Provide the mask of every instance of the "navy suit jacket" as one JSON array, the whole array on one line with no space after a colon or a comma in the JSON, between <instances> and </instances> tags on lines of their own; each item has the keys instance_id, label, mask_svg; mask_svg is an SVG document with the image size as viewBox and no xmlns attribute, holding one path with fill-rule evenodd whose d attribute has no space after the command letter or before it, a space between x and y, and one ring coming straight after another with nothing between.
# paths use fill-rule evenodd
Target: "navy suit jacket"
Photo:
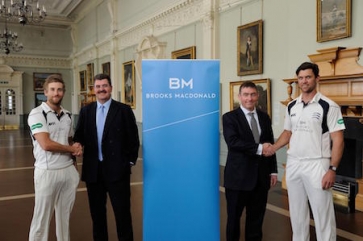
<instances>
[{"instance_id":1,"label":"navy suit jacket","mask_svg":"<svg viewBox=\"0 0 363 241\"><path fill-rule=\"evenodd\" d=\"M131 162L136 164L140 142L135 117L132 110L128 105L112 100L106 117L102 141L103 164L104 178L108 181L116 181L130 174L131 170L130 163ZM96 182L99 162L98 157L97 132L96 121L96 114L97 102L94 102L81 109L73 141L81 143L84 147L82 173L82 180L88 182Z\"/></svg>"},{"instance_id":2,"label":"navy suit jacket","mask_svg":"<svg viewBox=\"0 0 363 241\"><path fill-rule=\"evenodd\" d=\"M253 189L256 185L258 183L268 190L270 187L270 173L277 173L276 155L269 157L260 156L256 154L259 145L255 143L251 128L246 117L240 107L223 115L223 134L228 147L228 152L224 175L224 186L228 189L249 191ZM258 119L261 131L260 136L260 143L274 143L274 139L270 117L264 112L257 110Z\"/></svg>"}]
</instances>

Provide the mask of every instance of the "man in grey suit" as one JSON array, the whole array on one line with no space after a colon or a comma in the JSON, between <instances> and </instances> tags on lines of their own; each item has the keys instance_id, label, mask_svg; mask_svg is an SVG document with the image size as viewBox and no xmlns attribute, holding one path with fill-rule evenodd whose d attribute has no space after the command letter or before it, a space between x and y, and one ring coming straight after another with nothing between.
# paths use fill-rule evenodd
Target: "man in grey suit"
<instances>
[{"instance_id":1,"label":"man in grey suit","mask_svg":"<svg viewBox=\"0 0 363 241\"><path fill-rule=\"evenodd\" d=\"M86 182L90 210L93 223L93 237L95 241L108 241L106 208L107 194L108 193L114 212L117 228L117 232L119 241L133 241L133 234L130 207L130 182L131 166L135 165L138 157L139 141L138 131L134 114L130 106L124 104L116 101L111 98L112 86L110 77L105 74L99 74L94 77L94 89L97 101L90 104L82 108L80 112L79 119L74 137L74 141L80 143L84 148L82 175L82 180Z\"/></svg>"},{"instance_id":2,"label":"man in grey suit","mask_svg":"<svg viewBox=\"0 0 363 241\"><path fill-rule=\"evenodd\" d=\"M264 112L255 107L259 97L256 85L250 81L246 81L240 86L238 97L242 106L223 115L223 134L228 147L228 153L224 176L225 193L227 202L227 241L238 241L240 237L240 218L245 207L246 210L245 241L258 241L262 240L262 227L266 206L269 188L276 185L277 179L277 171L276 156L272 153L267 152L269 144L274 142L274 140L270 117Z\"/></svg>"}]
</instances>

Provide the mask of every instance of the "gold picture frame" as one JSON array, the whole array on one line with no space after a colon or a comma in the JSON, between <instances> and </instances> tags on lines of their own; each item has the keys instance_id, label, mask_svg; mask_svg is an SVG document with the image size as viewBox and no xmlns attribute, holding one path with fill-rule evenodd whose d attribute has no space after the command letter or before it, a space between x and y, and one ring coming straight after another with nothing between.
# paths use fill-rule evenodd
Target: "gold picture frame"
<instances>
[{"instance_id":1,"label":"gold picture frame","mask_svg":"<svg viewBox=\"0 0 363 241\"><path fill-rule=\"evenodd\" d=\"M136 90L135 71L135 61L131 61L123 63L123 80L124 92L123 96L124 98L124 103L130 105L132 109L136 108Z\"/></svg>"},{"instance_id":2,"label":"gold picture frame","mask_svg":"<svg viewBox=\"0 0 363 241\"><path fill-rule=\"evenodd\" d=\"M43 90L43 86L45 81L48 76L52 74L56 74L61 76L61 74L59 73L33 73L33 90L36 91L41 91Z\"/></svg>"},{"instance_id":3,"label":"gold picture frame","mask_svg":"<svg viewBox=\"0 0 363 241\"><path fill-rule=\"evenodd\" d=\"M93 77L94 79L94 65L93 63L89 63L88 65L87 63L87 71L86 69L87 73L86 71L87 75L87 82L88 86L93 86L94 82Z\"/></svg>"},{"instance_id":4,"label":"gold picture frame","mask_svg":"<svg viewBox=\"0 0 363 241\"><path fill-rule=\"evenodd\" d=\"M263 20L259 20L254 22L244 25L238 27L237 30L237 75L242 76L256 74L261 74L263 71Z\"/></svg>"},{"instance_id":5,"label":"gold picture frame","mask_svg":"<svg viewBox=\"0 0 363 241\"><path fill-rule=\"evenodd\" d=\"M341 0L327 1L317 0L317 42L322 42L334 40L344 38L351 37L351 0Z\"/></svg>"},{"instance_id":6,"label":"gold picture frame","mask_svg":"<svg viewBox=\"0 0 363 241\"><path fill-rule=\"evenodd\" d=\"M271 107L271 96L270 79L266 78L267 79L263 79L249 80L256 84L259 94L259 100L256 107L263 111L265 111L270 117L272 116ZM238 96L239 92L240 85L246 81L238 81L234 82L230 82L230 110L237 109L240 105Z\"/></svg>"},{"instance_id":7,"label":"gold picture frame","mask_svg":"<svg viewBox=\"0 0 363 241\"><path fill-rule=\"evenodd\" d=\"M86 73L87 75L86 70L81 71L79 73L79 79L80 89L81 93L82 91L86 91L87 90L86 75Z\"/></svg>"},{"instance_id":8,"label":"gold picture frame","mask_svg":"<svg viewBox=\"0 0 363 241\"><path fill-rule=\"evenodd\" d=\"M192 46L190 47L178 50L172 52L172 59L196 59L196 46Z\"/></svg>"},{"instance_id":9,"label":"gold picture frame","mask_svg":"<svg viewBox=\"0 0 363 241\"><path fill-rule=\"evenodd\" d=\"M103 63L102 66L102 73L107 74L109 77L111 73L110 66L110 62L105 62L107 63Z\"/></svg>"}]
</instances>

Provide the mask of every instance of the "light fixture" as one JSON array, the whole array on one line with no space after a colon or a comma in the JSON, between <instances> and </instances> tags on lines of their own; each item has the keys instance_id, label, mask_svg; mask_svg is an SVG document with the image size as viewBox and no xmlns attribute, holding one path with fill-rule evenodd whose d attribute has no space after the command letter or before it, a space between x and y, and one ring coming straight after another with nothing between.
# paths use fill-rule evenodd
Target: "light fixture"
<instances>
[{"instance_id":1,"label":"light fixture","mask_svg":"<svg viewBox=\"0 0 363 241\"><path fill-rule=\"evenodd\" d=\"M8 29L7 25L7 21L5 18L5 26L4 31L0 33L0 50L4 52L7 56L10 52L10 50L12 50L16 52L20 52L23 48L22 42L18 44L17 40L18 36L16 32L13 32L13 33Z\"/></svg>"},{"instance_id":2,"label":"light fixture","mask_svg":"<svg viewBox=\"0 0 363 241\"><path fill-rule=\"evenodd\" d=\"M42 8L40 8L39 3L39 1L31 0L25 1L27 0L18 1L10 0L10 4L8 7L6 4L6 0L2 0L2 4L0 6L0 16L10 21L17 21L21 24L23 25L33 23L38 23L43 22L47 15L46 10L43 4ZM36 7L31 5L31 4L35 3L36 1Z\"/></svg>"}]
</instances>

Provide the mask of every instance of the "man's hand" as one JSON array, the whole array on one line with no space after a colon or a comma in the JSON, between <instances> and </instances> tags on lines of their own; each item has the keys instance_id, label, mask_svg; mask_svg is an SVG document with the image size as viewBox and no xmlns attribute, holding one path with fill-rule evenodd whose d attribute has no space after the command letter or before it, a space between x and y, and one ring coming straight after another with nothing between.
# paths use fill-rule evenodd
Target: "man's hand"
<instances>
[{"instance_id":1,"label":"man's hand","mask_svg":"<svg viewBox=\"0 0 363 241\"><path fill-rule=\"evenodd\" d=\"M275 150L273 148L271 143L264 143L262 146L262 154L267 157L270 156L274 155L275 154Z\"/></svg>"},{"instance_id":2,"label":"man's hand","mask_svg":"<svg viewBox=\"0 0 363 241\"><path fill-rule=\"evenodd\" d=\"M336 175L335 171L330 170L329 169L323 177L322 182L322 187L324 190L329 189L334 185L335 181Z\"/></svg>"},{"instance_id":3,"label":"man's hand","mask_svg":"<svg viewBox=\"0 0 363 241\"><path fill-rule=\"evenodd\" d=\"M75 156L79 157L83 155L83 149L80 143L77 142L72 145L73 150L72 155Z\"/></svg>"},{"instance_id":4,"label":"man's hand","mask_svg":"<svg viewBox=\"0 0 363 241\"><path fill-rule=\"evenodd\" d=\"M273 187L277 184L277 175L270 175L270 186Z\"/></svg>"}]
</instances>

